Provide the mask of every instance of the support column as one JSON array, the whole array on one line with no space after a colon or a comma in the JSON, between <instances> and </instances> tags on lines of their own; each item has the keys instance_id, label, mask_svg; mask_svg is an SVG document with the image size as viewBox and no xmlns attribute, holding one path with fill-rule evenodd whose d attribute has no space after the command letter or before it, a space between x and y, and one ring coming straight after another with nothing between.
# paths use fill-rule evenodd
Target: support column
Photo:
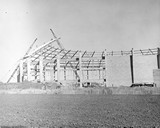
<instances>
[{"instance_id":1,"label":"support column","mask_svg":"<svg viewBox=\"0 0 160 128\"><path fill-rule=\"evenodd\" d=\"M159 70L160 68L160 48L158 48L157 51L158 52L157 57L157 66Z\"/></svg>"},{"instance_id":2,"label":"support column","mask_svg":"<svg viewBox=\"0 0 160 128\"><path fill-rule=\"evenodd\" d=\"M56 64L54 64L53 71L53 79L55 82L56 78L56 74L55 76L56 72Z\"/></svg>"},{"instance_id":3,"label":"support column","mask_svg":"<svg viewBox=\"0 0 160 128\"><path fill-rule=\"evenodd\" d=\"M35 80L37 80L37 63L34 67L34 72L35 70L34 76L35 74Z\"/></svg>"},{"instance_id":4,"label":"support column","mask_svg":"<svg viewBox=\"0 0 160 128\"><path fill-rule=\"evenodd\" d=\"M87 81L89 78L89 71L87 69Z\"/></svg>"},{"instance_id":5,"label":"support column","mask_svg":"<svg viewBox=\"0 0 160 128\"><path fill-rule=\"evenodd\" d=\"M31 81L31 58L28 58L27 61L27 77L28 81Z\"/></svg>"},{"instance_id":6,"label":"support column","mask_svg":"<svg viewBox=\"0 0 160 128\"><path fill-rule=\"evenodd\" d=\"M18 70L17 73L17 83L21 82L20 81L20 70Z\"/></svg>"},{"instance_id":7,"label":"support column","mask_svg":"<svg viewBox=\"0 0 160 128\"><path fill-rule=\"evenodd\" d=\"M66 80L66 67L64 67L64 80Z\"/></svg>"},{"instance_id":8,"label":"support column","mask_svg":"<svg viewBox=\"0 0 160 128\"><path fill-rule=\"evenodd\" d=\"M44 65L43 70L44 81L46 81L46 65L45 67Z\"/></svg>"},{"instance_id":9,"label":"support column","mask_svg":"<svg viewBox=\"0 0 160 128\"><path fill-rule=\"evenodd\" d=\"M51 78L50 77L51 81L52 81L56 80L55 79L54 71L55 73L54 65L50 72Z\"/></svg>"},{"instance_id":10,"label":"support column","mask_svg":"<svg viewBox=\"0 0 160 128\"><path fill-rule=\"evenodd\" d=\"M60 82L60 57L61 56L57 55L57 82Z\"/></svg>"},{"instance_id":11,"label":"support column","mask_svg":"<svg viewBox=\"0 0 160 128\"><path fill-rule=\"evenodd\" d=\"M39 76L40 82L44 82L44 75L43 72L44 74L43 69L43 57L41 55L39 58Z\"/></svg>"},{"instance_id":12,"label":"support column","mask_svg":"<svg viewBox=\"0 0 160 128\"><path fill-rule=\"evenodd\" d=\"M98 70L99 74L99 81L101 78L101 73L100 69Z\"/></svg>"},{"instance_id":13,"label":"support column","mask_svg":"<svg viewBox=\"0 0 160 128\"><path fill-rule=\"evenodd\" d=\"M106 48L104 52L105 56L105 72L104 83L106 88L107 84L107 78L108 80L107 76L108 78L107 73L107 53Z\"/></svg>"},{"instance_id":14,"label":"support column","mask_svg":"<svg viewBox=\"0 0 160 128\"><path fill-rule=\"evenodd\" d=\"M20 60L20 62L19 67L20 71L19 78L20 76L19 81L19 82L23 82L23 60Z\"/></svg>"},{"instance_id":15,"label":"support column","mask_svg":"<svg viewBox=\"0 0 160 128\"><path fill-rule=\"evenodd\" d=\"M131 50L130 61L131 73L131 78L133 84L134 82L134 72L133 59L133 49Z\"/></svg>"},{"instance_id":16,"label":"support column","mask_svg":"<svg viewBox=\"0 0 160 128\"><path fill-rule=\"evenodd\" d=\"M82 55L80 50L79 55L79 79L80 87L82 87L82 58L81 57Z\"/></svg>"}]
</instances>

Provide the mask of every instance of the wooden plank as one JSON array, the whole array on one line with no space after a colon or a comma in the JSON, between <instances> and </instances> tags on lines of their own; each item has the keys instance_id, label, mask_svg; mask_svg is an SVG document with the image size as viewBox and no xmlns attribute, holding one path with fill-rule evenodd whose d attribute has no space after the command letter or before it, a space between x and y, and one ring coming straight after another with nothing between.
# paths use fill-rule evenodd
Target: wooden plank
<instances>
[{"instance_id":1,"label":"wooden plank","mask_svg":"<svg viewBox=\"0 0 160 128\"><path fill-rule=\"evenodd\" d=\"M19 69L20 67L20 80L19 78L20 81L18 82L23 82L23 60L20 60Z\"/></svg>"},{"instance_id":2,"label":"wooden plank","mask_svg":"<svg viewBox=\"0 0 160 128\"><path fill-rule=\"evenodd\" d=\"M85 58L82 58L82 60L102 60L102 58L100 57L89 57Z\"/></svg>"},{"instance_id":3,"label":"wooden plank","mask_svg":"<svg viewBox=\"0 0 160 128\"><path fill-rule=\"evenodd\" d=\"M34 74L35 76L35 80L37 80L37 75L38 77L37 71L38 73L37 65L38 67L39 61L38 63L34 65L34 69L35 73Z\"/></svg>"},{"instance_id":4,"label":"wooden plank","mask_svg":"<svg viewBox=\"0 0 160 128\"><path fill-rule=\"evenodd\" d=\"M80 87L82 87L82 57L81 59L82 55L81 50L79 53L79 79Z\"/></svg>"},{"instance_id":5,"label":"wooden plank","mask_svg":"<svg viewBox=\"0 0 160 128\"><path fill-rule=\"evenodd\" d=\"M37 48L32 52L27 55L30 56L34 54L38 51L45 47L46 46L60 39L59 37L58 39L52 40L42 45Z\"/></svg>"},{"instance_id":6,"label":"wooden plank","mask_svg":"<svg viewBox=\"0 0 160 128\"><path fill-rule=\"evenodd\" d=\"M55 48L54 50L47 54L44 58L45 59L53 53L57 51L58 49L59 48ZM51 49L53 48L52 46Z\"/></svg>"},{"instance_id":7,"label":"wooden plank","mask_svg":"<svg viewBox=\"0 0 160 128\"><path fill-rule=\"evenodd\" d=\"M39 58L39 72L40 70L39 74L40 82L44 82L44 76L43 72L44 74L43 69L43 57L41 55Z\"/></svg>"},{"instance_id":8,"label":"wooden plank","mask_svg":"<svg viewBox=\"0 0 160 128\"><path fill-rule=\"evenodd\" d=\"M17 83L21 82L20 81L20 70L19 65L18 65L15 71L16 72L17 70ZM9 80L8 79L7 84L11 79L13 76L11 76ZM13 73L12 75L14 75Z\"/></svg>"},{"instance_id":9,"label":"wooden plank","mask_svg":"<svg viewBox=\"0 0 160 128\"><path fill-rule=\"evenodd\" d=\"M67 71L65 66L64 69L64 80L66 80L66 71Z\"/></svg>"},{"instance_id":10,"label":"wooden plank","mask_svg":"<svg viewBox=\"0 0 160 128\"><path fill-rule=\"evenodd\" d=\"M29 58L31 57L27 58L27 77L28 81L31 81L31 58Z\"/></svg>"},{"instance_id":11,"label":"wooden plank","mask_svg":"<svg viewBox=\"0 0 160 128\"><path fill-rule=\"evenodd\" d=\"M70 61L68 62L66 63L68 63L71 61L77 61L77 58L68 58L64 59L64 58L60 60L62 61Z\"/></svg>"},{"instance_id":12,"label":"wooden plank","mask_svg":"<svg viewBox=\"0 0 160 128\"><path fill-rule=\"evenodd\" d=\"M47 63L54 63L56 59L48 60L50 59L46 59L42 62Z\"/></svg>"},{"instance_id":13,"label":"wooden plank","mask_svg":"<svg viewBox=\"0 0 160 128\"><path fill-rule=\"evenodd\" d=\"M68 55L71 50L70 50L68 51L63 55L61 59L63 59L66 55L67 57L67 53Z\"/></svg>"},{"instance_id":14,"label":"wooden plank","mask_svg":"<svg viewBox=\"0 0 160 128\"><path fill-rule=\"evenodd\" d=\"M87 68L87 79L89 79L89 70Z\"/></svg>"},{"instance_id":15,"label":"wooden plank","mask_svg":"<svg viewBox=\"0 0 160 128\"><path fill-rule=\"evenodd\" d=\"M133 84L134 82L134 72L133 59L133 48L131 51L132 54L130 56L130 61L131 73L131 78Z\"/></svg>"},{"instance_id":16,"label":"wooden plank","mask_svg":"<svg viewBox=\"0 0 160 128\"><path fill-rule=\"evenodd\" d=\"M60 80L60 55L58 53L57 58L57 82L61 81Z\"/></svg>"},{"instance_id":17,"label":"wooden plank","mask_svg":"<svg viewBox=\"0 0 160 128\"><path fill-rule=\"evenodd\" d=\"M159 70L160 68L160 48L158 48L157 51L158 52L157 57L157 66Z\"/></svg>"},{"instance_id":18,"label":"wooden plank","mask_svg":"<svg viewBox=\"0 0 160 128\"><path fill-rule=\"evenodd\" d=\"M107 72L107 53L106 48L104 52L105 56L105 76L104 80L105 86L106 87L108 83L107 82L108 77Z\"/></svg>"}]
</instances>

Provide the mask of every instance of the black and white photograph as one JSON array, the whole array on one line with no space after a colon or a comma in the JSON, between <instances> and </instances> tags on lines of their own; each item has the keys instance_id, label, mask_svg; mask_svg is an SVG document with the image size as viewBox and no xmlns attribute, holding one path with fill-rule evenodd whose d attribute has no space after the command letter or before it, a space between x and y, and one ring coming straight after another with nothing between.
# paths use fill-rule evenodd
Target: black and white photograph
<instances>
[{"instance_id":1,"label":"black and white photograph","mask_svg":"<svg viewBox=\"0 0 160 128\"><path fill-rule=\"evenodd\" d=\"M160 128L160 0L0 0L0 128L95 128Z\"/></svg>"}]
</instances>

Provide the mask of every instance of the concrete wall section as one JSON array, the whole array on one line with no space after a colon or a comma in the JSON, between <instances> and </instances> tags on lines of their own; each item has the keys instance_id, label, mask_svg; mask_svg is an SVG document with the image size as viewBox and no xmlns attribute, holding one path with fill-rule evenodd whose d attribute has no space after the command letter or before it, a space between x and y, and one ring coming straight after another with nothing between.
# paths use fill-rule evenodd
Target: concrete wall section
<instances>
[{"instance_id":1,"label":"concrete wall section","mask_svg":"<svg viewBox=\"0 0 160 128\"><path fill-rule=\"evenodd\" d=\"M105 70L100 70L88 71L88 74L87 71L82 69L82 80L86 81L95 80L95 82L100 79L103 80L104 78L108 78L106 80L107 86L129 86L132 84L131 71L130 56L107 56L107 74L106 72L107 77L105 77ZM152 82L158 81L159 83L159 79L157 78L160 78L157 74L158 71L159 73L159 70L154 70L153 72L153 69L157 69L157 60L156 55L148 55L146 56L133 56L133 67L134 81L135 83ZM70 80L76 80L76 76L73 70L72 69L68 69L65 71L62 69L60 69L59 73L60 77L59 81ZM54 79L54 69L45 72L45 80L48 81L53 81ZM57 70L55 73L55 80L57 80ZM79 69L77 72L79 76L80 74ZM87 73L88 75L90 77L87 77Z\"/></svg>"},{"instance_id":2,"label":"concrete wall section","mask_svg":"<svg viewBox=\"0 0 160 128\"><path fill-rule=\"evenodd\" d=\"M130 60L129 56L108 56L107 59L107 81L108 85L106 86L130 86L131 84L131 73L130 64Z\"/></svg>"},{"instance_id":3,"label":"concrete wall section","mask_svg":"<svg viewBox=\"0 0 160 128\"><path fill-rule=\"evenodd\" d=\"M144 82L153 82L153 69L156 69L157 67L157 61L156 56L152 55L148 56L134 56L133 60L134 72L135 83Z\"/></svg>"},{"instance_id":4,"label":"concrete wall section","mask_svg":"<svg viewBox=\"0 0 160 128\"><path fill-rule=\"evenodd\" d=\"M153 76L154 82L158 88L159 86L160 88L160 69L154 69L153 72Z\"/></svg>"}]
</instances>

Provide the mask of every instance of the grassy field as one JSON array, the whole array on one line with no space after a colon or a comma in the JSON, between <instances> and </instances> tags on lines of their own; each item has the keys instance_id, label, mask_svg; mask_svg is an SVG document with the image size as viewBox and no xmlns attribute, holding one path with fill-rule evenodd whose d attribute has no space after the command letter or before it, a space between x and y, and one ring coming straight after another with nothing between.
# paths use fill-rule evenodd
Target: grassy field
<instances>
[{"instance_id":1,"label":"grassy field","mask_svg":"<svg viewBox=\"0 0 160 128\"><path fill-rule=\"evenodd\" d=\"M14 83L0 84L0 94L98 94L103 95L101 94L110 95L128 94L139 95L160 95L160 87L134 87L132 88L128 86L112 87L104 87L97 84L96 85L95 87L83 88L79 88L79 87L72 84L70 85L61 85L57 83L45 83L47 84L28 82L25 82L21 83Z\"/></svg>"},{"instance_id":2,"label":"grassy field","mask_svg":"<svg viewBox=\"0 0 160 128\"><path fill-rule=\"evenodd\" d=\"M51 127L72 128L76 128L74 127L81 128L87 127L89 128L93 127L97 128L98 127L102 128L109 127L115 128L120 127L149 127L147 128L154 127L160 127L160 95L70 95L66 94L62 95L47 95L41 94L23 95L17 94L13 95L5 94L0 94L0 126L16 126L39 127Z\"/></svg>"}]
</instances>

